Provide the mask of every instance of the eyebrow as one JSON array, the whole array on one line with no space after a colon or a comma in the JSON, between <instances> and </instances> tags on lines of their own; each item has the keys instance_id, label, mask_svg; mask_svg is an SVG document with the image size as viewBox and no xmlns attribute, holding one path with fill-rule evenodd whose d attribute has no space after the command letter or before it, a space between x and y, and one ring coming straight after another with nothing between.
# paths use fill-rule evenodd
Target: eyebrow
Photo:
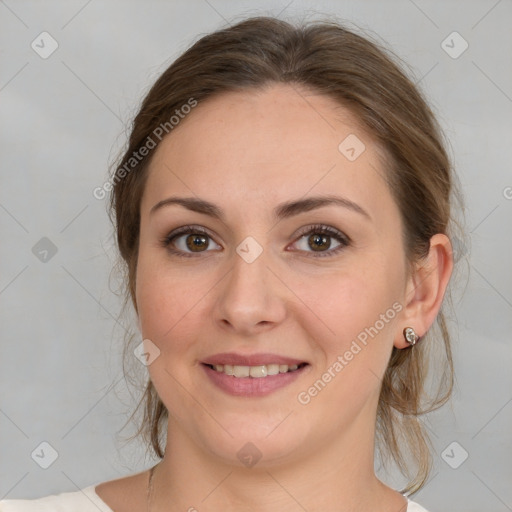
<instances>
[{"instance_id":1,"label":"eyebrow","mask_svg":"<svg viewBox=\"0 0 512 512\"><path fill-rule=\"evenodd\" d=\"M275 220L282 220L306 212L323 207L333 205L340 206L362 215L366 218L371 221L371 217L368 212L356 203L346 198L337 196L328 195L324 196L318 196L281 203L273 210ZM169 197L155 204L150 211L150 215L164 207L175 204L180 205L192 211L210 216L225 222L225 216L221 208L211 202L201 199L193 197Z\"/></svg>"}]
</instances>

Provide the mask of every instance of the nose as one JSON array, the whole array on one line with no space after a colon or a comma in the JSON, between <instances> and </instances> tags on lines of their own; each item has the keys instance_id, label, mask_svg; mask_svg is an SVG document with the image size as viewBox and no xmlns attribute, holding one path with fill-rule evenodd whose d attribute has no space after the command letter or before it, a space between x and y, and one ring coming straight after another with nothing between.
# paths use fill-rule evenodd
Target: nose
<instances>
[{"instance_id":1,"label":"nose","mask_svg":"<svg viewBox=\"0 0 512 512\"><path fill-rule=\"evenodd\" d=\"M233 253L231 269L216 288L216 297L214 314L216 322L225 330L229 330L233 333L249 336L271 329L282 322L286 315L285 296L286 288L270 267L264 250L255 260L249 263L237 253Z\"/></svg>"}]
</instances>

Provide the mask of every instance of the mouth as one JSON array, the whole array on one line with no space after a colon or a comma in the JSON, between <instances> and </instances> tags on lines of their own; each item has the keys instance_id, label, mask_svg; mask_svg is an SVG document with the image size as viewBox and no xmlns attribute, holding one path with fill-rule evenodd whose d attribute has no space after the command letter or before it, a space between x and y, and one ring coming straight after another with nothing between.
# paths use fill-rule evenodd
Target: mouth
<instances>
[{"instance_id":1,"label":"mouth","mask_svg":"<svg viewBox=\"0 0 512 512\"><path fill-rule=\"evenodd\" d=\"M262 365L249 366L243 365L219 364L213 364L201 363L216 372L237 378L264 378L281 374L296 372L309 364L303 361L303 363L290 365L274 363Z\"/></svg>"},{"instance_id":2,"label":"mouth","mask_svg":"<svg viewBox=\"0 0 512 512\"><path fill-rule=\"evenodd\" d=\"M217 389L231 396L256 397L266 396L288 386L310 370L311 364L297 360L269 354L265 355L243 356L234 354L224 355L220 354L200 364L204 371L210 383Z\"/></svg>"}]
</instances>

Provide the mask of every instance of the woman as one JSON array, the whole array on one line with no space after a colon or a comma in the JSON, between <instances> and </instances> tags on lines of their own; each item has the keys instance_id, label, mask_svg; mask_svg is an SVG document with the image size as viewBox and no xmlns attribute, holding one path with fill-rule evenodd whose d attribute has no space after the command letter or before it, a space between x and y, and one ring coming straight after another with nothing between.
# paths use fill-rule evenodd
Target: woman
<instances>
[{"instance_id":1,"label":"woman","mask_svg":"<svg viewBox=\"0 0 512 512\"><path fill-rule=\"evenodd\" d=\"M53 510L58 506L68 511L274 511L314 510L404 512L426 511L405 495L420 489L427 479L430 462L428 439L417 416L442 404L449 398L453 379L450 342L441 308L453 268L451 233L452 170L437 123L419 91L381 47L333 22L294 26L274 18L252 18L201 38L163 73L144 100L133 125L128 147L112 179L112 207L120 253L127 267L127 289L138 317L143 343L139 355L149 369L142 433L162 460L151 470L70 493L33 500L8 500L1 503L1 511ZM375 447L384 461L386 454L411 478L400 493L379 480L374 471ZM443 354L447 376L429 402L424 394L428 354ZM160 435L167 433L165 449Z\"/></svg>"}]
</instances>

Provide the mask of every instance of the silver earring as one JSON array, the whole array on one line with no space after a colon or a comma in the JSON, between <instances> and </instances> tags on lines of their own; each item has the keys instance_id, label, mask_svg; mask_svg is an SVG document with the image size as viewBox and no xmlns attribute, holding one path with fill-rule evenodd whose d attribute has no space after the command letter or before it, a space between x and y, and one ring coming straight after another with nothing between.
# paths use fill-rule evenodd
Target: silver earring
<instances>
[{"instance_id":1,"label":"silver earring","mask_svg":"<svg viewBox=\"0 0 512 512\"><path fill-rule=\"evenodd\" d=\"M417 336L415 330L411 327L408 327L404 328L403 333L405 340L412 346L416 344L419 339L419 336Z\"/></svg>"}]
</instances>

